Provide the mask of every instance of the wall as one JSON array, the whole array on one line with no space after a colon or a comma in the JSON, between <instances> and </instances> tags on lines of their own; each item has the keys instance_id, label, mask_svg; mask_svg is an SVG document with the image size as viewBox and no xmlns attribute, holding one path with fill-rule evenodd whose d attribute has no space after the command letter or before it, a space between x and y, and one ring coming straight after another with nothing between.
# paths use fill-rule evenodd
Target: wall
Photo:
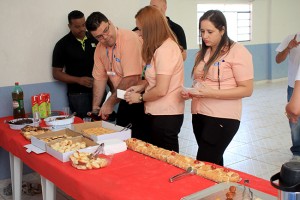
<instances>
[{"instance_id":1,"label":"wall","mask_svg":"<svg viewBox=\"0 0 300 200\"><path fill-rule=\"evenodd\" d=\"M138 9L148 4L150 0L113 0L109 1L97 0L66 0L62 1L58 0L47 1L29 0L24 1L14 0L6 1L2 0L0 3L0 18L2 30L0 33L0 67L1 71L0 76L0 117L12 115L11 96L12 87L15 81L19 81L25 93L25 110L30 113L30 96L42 92L51 92L52 110L59 110L66 104L65 85L53 80L51 73L51 61L52 51L56 41L69 32L67 25L67 15L71 10L78 9L84 12L87 17L92 11L101 11L119 27L131 29L135 26L134 16ZM251 0L253 3L253 41L242 43L252 52L255 71L255 80L269 80L286 77L287 72L286 63L277 65L274 60L276 55L275 49L279 42L288 34L292 34L299 31L299 27L298 23L299 13L300 1L296 0ZM191 81L190 76L194 61L194 57L198 49L197 40L197 28L196 7L197 3L227 3L248 2L249 0L169 0L167 14L171 19L181 25L185 31L187 40L188 50L188 57L185 63L185 85L191 85ZM0 179L9 176L7 157L3 156L3 151L0 147ZM1 165L6 162L6 168Z\"/></svg>"}]
</instances>

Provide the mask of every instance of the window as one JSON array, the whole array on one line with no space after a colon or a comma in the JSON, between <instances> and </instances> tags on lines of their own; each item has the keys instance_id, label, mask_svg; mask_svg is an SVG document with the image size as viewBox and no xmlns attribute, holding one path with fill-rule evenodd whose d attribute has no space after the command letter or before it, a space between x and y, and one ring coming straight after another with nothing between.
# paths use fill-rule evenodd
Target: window
<instances>
[{"instance_id":1,"label":"window","mask_svg":"<svg viewBox=\"0 0 300 200\"><path fill-rule=\"evenodd\" d=\"M227 23L228 33L229 36L232 40L240 42L245 41L249 41L251 40L252 32L252 5L251 3L248 3L244 4L197 4L197 32L199 37L199 20L202 15L207 11L213 9L222 11L226 18Z\"/></svg>"}]
</instances>

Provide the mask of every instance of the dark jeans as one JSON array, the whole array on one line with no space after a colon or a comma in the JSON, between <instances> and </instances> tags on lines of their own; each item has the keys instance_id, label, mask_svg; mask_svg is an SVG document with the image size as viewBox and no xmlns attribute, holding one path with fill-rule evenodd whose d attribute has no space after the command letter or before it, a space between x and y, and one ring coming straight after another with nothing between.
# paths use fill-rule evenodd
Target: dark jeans
<instances>
[{"instance_id":1,"label":"dark jeans","mask_svg":"<svg viewBox=\"0 0 300 200\"><path fill-rule=\"evenodd\" d=\"M235 135L238 130L240 124L240 120L211 117L199 114L193 114L192 117L193 130L198 144L197 160L205 161L217 164L223 166L223 155L227 147Z\"/></svg>"},{"instance_id":2,"label":"dark jeans","mask_svg":"<svg viewBox=\"0 0 300 200\"><path fill-rule=\"evenodd\" d=\"M118 111L117 110L116 124L124 127L131 123L132 125L131 129L132 131L132 137L138 139L145 140L144 131L144 104L142 103L132 104L128 104L125 100L121 100L119 104Z\"/></svg>"},{"instance_id":3,"label":"dark jeans","mask_svg":"<svg viewBox=\"0 0 300 200\"><path fill-rule=\"evenodd\" d=\"M145 114L145 125L146 129L145 131L148 137L150 135L149 142L152 143L152 144L165 149L172 151L179 152L179 148L178 135L180 131L183 121L184 116L183 114L177 115L151 115Z\"/></svg>"},{"instance_id":4,"label":"dark jeans","mask_svg":"<svg viewBox=\"0 0 300 200\"><path fill-rule=\"evenodd\" d=\"M71 112L75 112L77 113L76 116L83 118L87 116L87 112L91 111L92 110L92 106L93 94L91 93L71 93L73 94L68 94L69 107L70 107Z\"/></svg>"}]
</instances>

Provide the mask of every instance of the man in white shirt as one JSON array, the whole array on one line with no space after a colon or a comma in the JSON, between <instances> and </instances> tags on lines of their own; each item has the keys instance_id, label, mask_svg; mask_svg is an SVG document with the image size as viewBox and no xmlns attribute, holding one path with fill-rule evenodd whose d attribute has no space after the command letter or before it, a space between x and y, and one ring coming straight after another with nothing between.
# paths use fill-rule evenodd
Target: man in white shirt
<instances>
[{"instance_id":1,"label":"man in white shirt","mask_svg":"<svg viewBox=\"0 0 300 200\"><path fill-rule=\"evenodd\" d=\"M288 81L287 98L288 102L289 102L293 93L295 82L296 75L298 71L300 63L300 33L296 33L298 34L287 36L276 49L278 53L276 57L276 62L279 63L283 62L288 56ZM292 143L291 152L293 153L293 157L292 160L299 160L300 162L300 123L290 121L291 134L292 138Z\"/></svg>"}]
</instances>

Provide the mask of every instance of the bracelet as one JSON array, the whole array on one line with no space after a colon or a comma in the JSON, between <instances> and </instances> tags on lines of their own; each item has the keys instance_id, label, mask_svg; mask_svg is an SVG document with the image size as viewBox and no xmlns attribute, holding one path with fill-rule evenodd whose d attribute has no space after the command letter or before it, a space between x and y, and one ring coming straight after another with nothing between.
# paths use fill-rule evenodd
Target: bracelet
<instances>
[{"instance_id":1,"label":"bracelet","mask_svg":"<svg viewBox=\"0 0 300 200\"><path fill-rule=\"evenodd\" d=\"M145 101L143 99L143 94L141 94L139 98L139 101L141 102Z\"/></svg>"}]
</instances>

